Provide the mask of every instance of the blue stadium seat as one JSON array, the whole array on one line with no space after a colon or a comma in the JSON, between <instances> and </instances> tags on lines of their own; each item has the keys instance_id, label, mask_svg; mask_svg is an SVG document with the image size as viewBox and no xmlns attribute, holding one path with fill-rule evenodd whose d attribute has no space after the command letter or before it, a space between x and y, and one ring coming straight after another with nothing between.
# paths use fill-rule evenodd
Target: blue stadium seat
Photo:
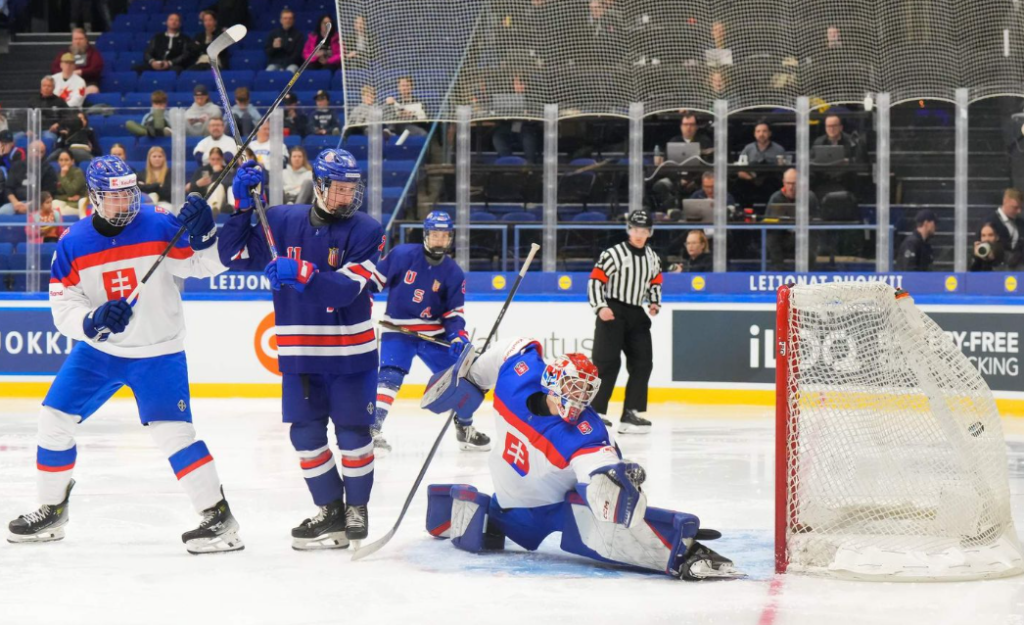
<instances>
[{"instance_id":1,"label":"blue stadium seat","mask_svg":"<svg viewBox=\"0 0 1024 625\"><path fill-rule=\"evenodd\" d=\"M506 213L502 218L502 221L511 222L534 222L539 220L538 216L533 213L525 211L514 211Z\"/></svg>"},{"instance_id":2,"label":"blue stadium seat","mask_svg":"<svg viewBox=\"0 0 1024 625\"><path fill-rule=\"evenodd\" d=\"M328 70L307 70L301 75L296 83L296 88L303 90L310 90L314 91L321 90L328 90L331 85L332 72Z\"/></svg>"},{"instance_id":3,"label":"blue stadium seat","mask_svg":"<svg viewBox=\"0 0 1024 625\"><path fill-rule=\"evenodd\" d=\"M171 107L176 107L189 108L194 102L194 97L191 91L185 92L177 91L168 94L168 105Z\"/></svg>"},{"instance_id":4,"label":"blue stadium seat","mask_svg":"<svg viewBox=\"0 0 1024 625\"><path fill-rule=\"evenodd\" d=\"M383 183L385 187L392 186L405 186L415 167L416 160L385 160L384 164L383 179Z\"/></svg>"},{"instance_id":5,"label":"blue stadium seat","mask_svg":"<svg viewBox=\"0 0 1024 625\"><path fill-rule=\"evenodd\" d=\"M144 172L146 164L144 160L137 160L128 160L127 163L139 176ZM129 152L129 158L131 155Z\"/></svg>"},{"instance_id":6,"label":"blue stadium seat","mask_svg":"<svg viewBox=\"0 0 1024 625\"><path fill-rule=\"evenodd\" d=\"M256 73L251 90L256 91L273 91L279 93L283 90L284 86L290 81L293 75L291 72L283 71L263 71Z\"/></svg>"},{"instance_id":7,"label":"blue stadium seat","mask_svg":"<svg viewBox=\"0 0 1024 625\"><path fill-rule=\"evenodd\" d=\"M343 148L351 153L357 160L364 161L368 158L368 138L364 135L351 135L344 140Z\"/></svg>"},{"instance_id":8,"label":"blue stadium seat","mask_svg":"<svg viewBox=\"0 0 1024 625\"><path fill-rule=\"evenodd\" d=\"M134 68L144 63L144 52L140 51L125 51L119 55L112 66L112 70L120 72L135 72Z\"/></svg>"},{"instance_id":9,"label":"blue stadium seat","mask_svg":"<svg viewBox=\"0 0 1024 625\"><path fill-rule=\"evenodd\" d=\"M497 221L496 215L485 211L472 211L470 215L470 222L492 222Z\"/></svg>"},{"instance_id":10,"label":"blue stadium seat","mask_svg":"<svg viewBox=\"0 0 1024 625\"><path fill-rule=\"evenodd\" d=\"M336 147L339 137L335 135L310 135L305 138L302 143L306 150L310 160L313 160L319 152L324 149Z\"/></svg>"},{"instance_id":11,"label":"blue stadium seat","mask_svg":"<svg viewBox=\"0 0 1024 625\"><path fill-rule=\"evenodd\" d=\"M198 10L199 2L198 0L167 0L163 4L163 12L166 14L171 12L184 13L193 13Z\"/></svg>"},{"instance_id":12,"label":"blue stadium seat","mask_svg":"<svg viewBox=\"0 0 1024 625\"><path fill-rule=\"evenodd\" d=\"M236 70L247 70L255 72L264 71L267 65L267 61L266 56L263 50L240 50L231 54L231 66Z\"/></svg>"},{"instance_id":13,"label":"blue stadium seat","mask_svg":"<svg viewBox=\"0 0 1024 625\"><path fill-rule=\"evenodd\" d=\"M171 12L159 12L149 15L149 25L144 29L148 32L153 34L166 31L166 17ZM194 30L186 27L186 24L183 19L183 28L190 31Z\"/></svg>"},{"instance_id":14,"label":"blue stadium seat","mask_svg":"<svg viewBox=\"0 0 1024 625\"><path fill-rule=\"evenodd\" d=\"M144 28L143 30L132 33L131 49L140 52L144 52L155 34Z\"/></svg>"},{"instance_id":15,"label":"blue stadium seat","mask_svg":"<svg viewBox=\"0 0 1024 625\"><path fill-rule=\"evenodd\" d=\"M149 148L153 146L147 145L143 145L140 143L127 145L126 146L129 162L136 161L142 162L144 169ZM137 169L136 171L141 174L142 169ZM168 158L171 155L167 154Z\"/></svg>"},{"instance_id":16,"label":"blue stadium seat","mask_svg":"<svg viewBox=\"0 0 1024 625\"><path fill-rule=\"evenodd\" d=\"M118 92L122 93L138 91L136 87L138 78L134 72L111 72L102 74L101 81L101 91L108 92Z\"/></svg>"},{"instance_id":17,"label":"blue stadium seat","mask_svg":"<svg viewBox=\"0 0 1024 625\"><path fill-rule=\"evenodd\" d=\"M24 271L27 267L27 255L19 253L14 253L8 257L8 269L11 271ZM9 274L11 281L9 290L17 292L22 292L26 290L26 275L22 273L13 274ZM24 237L24 229L22 228L22 232Z\"/></svg>"},{"instance_id":18,"label":"blue stadium seat","mask_svg":"<svg viewBox=\"0 0 1024 625\"><path fill-rule=\"evenodd\" d=\"M295 19L295 26L302 32L306 33L313 32L316 28L318 22L323 13L313 11L313 12L304 11L296 14Z\"/></svg>"},{"instance_id":19,"label":"blue stadium seat","mask_svg":"<svg viewBox=\"0 0 1024 625\"><path fill-rule=\"evenodd\" d=\"M201 141L205 137L194 137L190 136L186 138L186 152L190 155L192 154L195 148Z\"/></svg>"},{"instance_id":20,"label":"blue stadium seat","mask_svg":"<svg viewBox=\"0 0 1024 625\"><path fill-rule=\"evenodd\" d=\"M14 252L14 248L12 243L8 242L0 242L0 257L5 257L10 256Z\"/></svg>"},{"instance_id":21,"label":"blue stadium seat","mask_svg":"<svg viewBox=\"0 0 1024 625\"><path fill-rule=\"evenodd\" d=\"M241 87L246 87L251 89L252 81L253 83L254 72L247 70L230 70L222 72L222 78L232 102L234 101L233 95L236 88Z\"/></svg>"},{"instance_id":22,"label":"blue stadium seat","mask_svg":"<svg viewBox=\"0 0 1024 625\"><path fill-rule=\"evenodd\" d=\"M94 42L97 48L101 53L112 52L121 52L128 49L131 45L134 38L133 34L129 32L108 32L103 34Z\"/></svg>"},{"instance_id":23,"label":"blue stadium seat","mask_svg":"<svg viewBox=\"0 0 1024 625\"><path fill-rule=\"evenodd\" d=\"M5 242L13 245L26 241L26 236L25 232L26 218L24 215L13 215L9 216L0 216L0 242Z\"/></svg>"},{"instance_id":24,"label":"blue stadium seat","mask_svg":"<svg viewBox=\"0 0 1024 625\"><path fill-rule=\"evenodd\" d=\"M131 114L122 114L112 115L106 118L107 135L125 136L129 134L125 129L126 123L131 120L136 121L141 121L142 111Z\"/></svg>"},{"instance_id":25,"label":"blue stadium seat","mask_svg":"<svg viewBox=\"0 0 1024 625\"><path fill-rule=\"evenodd\" d=\"M181 92L186 92L191 93L196 84L205 84L210 91L211 101L218 103L219 99L216 90L214 80L210 71L183 71L178 78L176 88L172 89Z\"/></svg>"},{"instance_id":26,"label":"blue stadium seat","mask_svg":"<svg viewBox=\"0 0 1024 625\"><path fill-rule=\"evenodd\" d=\"M393 136L388 141L384 147L384 155L385 159L393 159L397 160L408 159L417 159L425 144L426 136L409 136L402 145L396 145L400 136Z\"/></svg>"},{"instance_id":27,"label":"blue stadium seat","mask_svg":"<svg viewBox=\"0 0 1024 625\"><path fill-rule=\"evenodd\" d=\"M116 93L99 93L87 95L85 102L86 106L90 106L102 104L114 107L122 106L122 94L114 92Z\"/></svg>"},{"instance_id":28,"label":"blue stadium seat","mask_svg":"<svg viewBox=\"0 0 1024 625\"><path fill-rule=\"evenodd\" d=\"M605 213L597 211L586 211L573 216L572 221L579 222L603 222L608 220L607 216Z\"/></svg>"},{"instance_id":29,"label":"blue stadium seat","mask_svg":"<svg viewBox=\"0 0 1024 625\"><path fill-rule=\"evenodd\" d=\"M273 102L279 94L279 92L271 91L250 91L250 99L251 103L259 107L266 107L273 103Z\"/></svg>"},{"instance_id":30,"label":"blue stadium seat","mask_svg":"<svg viewBox=\"0 0 1024 625\"><path fill-rule=\"evenodd\" d=\"M151 92L158 89L166 92L175 90L178 79L174 72L168 71L145 71L139 76L136 89L133 91L147 91Z\"/></svg>"},{"instance_id":31,"label":"blue stadium seat","mask_svg":"<svg viewBox=\"0 0 1024 625\"><path fill-rule=\"evenodd\" d=\"M124 94L123 101L125 107L140 108L151 108L151 99L152 91L148 92L132 92Z\"/></svg>"},{"instance_id":32,"label":"blue stadium seat","mask_svg":"<svg viewBox=\"0 0 1024 625\"><path fill-rule=\"evenodd\" d=\"M112 30L116 32L136 32L147 29L150 19L149 15L142 13L134 13L131 12L118 15L114 18Z\"/></svg>"},{"instance_id":33,"label":"blue stadium seat","mask_svg":"<svg viewBox=\"0 0 1024 625\"><path fill-rule=\"evenodd\" d=\"M240 50L263 50L265 45L266 38L269 34L270 30L258 31L254 31L250 30L245 38L238 44L237 44ZM259 13L252 12L253 15L259 15ZM252 7L250 5L250 11L252 11Z\"/></svg>"},{"instance_id":34,"label":"blue stadium seat","mask_svg":"<svg viewBox=\"0 0 1024 625\"><path fill-rule=\"evenodd\" d=\"M172 11L178 11L178 9L170 8L172 5L171 1L165 9L163 0L135 0L128 5L128 14L140 14L151 15L149 14L164 12L165 14Z\"/></svg>"},{"instance_id":35,"label":"blue stadium seat","mask_svg":"<svg viewBox=\"0 0 1024 625\"><path fill-rule=\"evenodd\" d=\"M293 147L302 145L302 137L297 135L290 135L284 137L284 142L285 146L289 149Z\"/></svg>"}]
</instances>

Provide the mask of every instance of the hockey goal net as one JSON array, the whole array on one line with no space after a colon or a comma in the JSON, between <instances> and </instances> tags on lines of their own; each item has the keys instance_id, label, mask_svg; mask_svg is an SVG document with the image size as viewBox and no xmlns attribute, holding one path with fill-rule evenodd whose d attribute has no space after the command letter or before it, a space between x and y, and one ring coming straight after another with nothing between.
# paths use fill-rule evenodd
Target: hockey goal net
<instances>
[{"instance_id":1,"label":"hockey goal net","mask_svg":"<svg viewBox=\"0 0 1024 625\"><path fill-rule=\"evenodd\" d=\"M935 323L915 306L910 296L883 283L832 283L817 285L782 287L777 294L777 345L776 570L850 578L892 581L958 580L1008 576L1024 572L1021 549L1011 518L1006 447L994 398L980 374Z\"/></svg>"}]
</instances>

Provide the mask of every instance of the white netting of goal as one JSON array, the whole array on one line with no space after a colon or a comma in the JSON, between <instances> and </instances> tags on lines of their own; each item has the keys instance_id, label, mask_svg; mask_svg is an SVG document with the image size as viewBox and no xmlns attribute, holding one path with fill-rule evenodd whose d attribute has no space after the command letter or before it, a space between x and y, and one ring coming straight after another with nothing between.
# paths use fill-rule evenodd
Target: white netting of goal
<instances>
[{"instance_id":1,"label":"white netting of goal","mask_svg":"<svg viewBox=\"0 0 1024 625\"><path fill-rule=\"evenodd\" d=\"M337 0L339 30L345 51L343 65L349 110L357 108L369 87L378 106L396 94L398 77L412 77L415 107L387 106L386 121L455 120L457 105L472 105L473 119L512 118L543 119L544 104L558 104L561 117L589 115L628 115L629 103L644 102L646 114L692 109L710 112L716 99L727 99L731 112L750 107L793 107L798 95L832 103L862 102L868 93L890 92L893 103L924 98L953 101L958 88L969 88L971 100L1003 94L1024 96L1024 7L1015 0L697 0L351 0ZM365 115L358 114L353 124L366 123Z\"/></svg>"},{"instance_id":2,"label":"white netting of goal","mask_svg":"<svg viewBox=\"0 0 1024 625\"><path fill-rule=\"evenodd\" d=\"M778 328L790 347L785 369L788 412L788 444L782 461L788 469L785 484L787 506L779 519L787 523L785 554L790 571L859 579L904 580L957 580L1009 576L1024 572L1024 562L1010 511L1007 459L1000 418L991 392L978 372L935 323L914 306L912 299L883 283L834 283L790 287L788 326Z\"/></svg>"}]
</instances>

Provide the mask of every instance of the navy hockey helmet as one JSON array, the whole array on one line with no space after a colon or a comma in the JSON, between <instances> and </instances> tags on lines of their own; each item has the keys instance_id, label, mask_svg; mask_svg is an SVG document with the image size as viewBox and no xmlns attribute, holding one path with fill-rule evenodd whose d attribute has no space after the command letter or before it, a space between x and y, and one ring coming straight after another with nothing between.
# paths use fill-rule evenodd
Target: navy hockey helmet
<instances>
[{"instance_id":1,"label":"navy hockey helmet","mask_svg":"<svg viewBox=\"0 0 1024 625\"><path fill-rule=\"evenodd\" d=\"M346 150L333 148L321 151L313 163L314 193L321 208L326 212L340 218L346 218L358 211L363 201L365 185L355 157Z\"/></svg>"}]
</instances>

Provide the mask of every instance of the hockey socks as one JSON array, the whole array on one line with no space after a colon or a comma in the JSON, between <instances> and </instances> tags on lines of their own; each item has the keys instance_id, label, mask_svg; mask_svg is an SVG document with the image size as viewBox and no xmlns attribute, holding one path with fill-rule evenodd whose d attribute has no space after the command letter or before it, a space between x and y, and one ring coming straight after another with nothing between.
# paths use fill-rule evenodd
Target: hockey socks
<instances>
[{"instance_id":1,"label":"hockey socks","mask_svg":"<svg viewBox=\"0 0 1024 625\"><path fill-rule=\"evenodd\" d=\"M405 377L405 373L394 367L387 366L381 368L378 374L376 405L376 419L373 429L380 431L401 386Z\"/></svg>"},{"instance_id":2,"label":"hockey socks","mask_svg":"<svg viewBox=\"0 0 1024 625\"><path fill-rule=\"evenodd\" d=\"M347 495L346 503L351 506L364 506L368 503L373 484L374 472L374 449L368 426L348 426L339 429L338 442L342 458L342 466L341 470Z\"/></svg>"},{"instance_id":3,"label":"hockey socks","mask_svg":"<svg viewBox=\"0 0 1024 625\"><path fill-rule=\"evenodd\" d=\"M71 481L77 456L74 434L78 421L78 417L60 411L45 405L41 410L38 427L37 470L37 491L40 504L54 506L64 501Z\"/></svg>"}]
</instances>

